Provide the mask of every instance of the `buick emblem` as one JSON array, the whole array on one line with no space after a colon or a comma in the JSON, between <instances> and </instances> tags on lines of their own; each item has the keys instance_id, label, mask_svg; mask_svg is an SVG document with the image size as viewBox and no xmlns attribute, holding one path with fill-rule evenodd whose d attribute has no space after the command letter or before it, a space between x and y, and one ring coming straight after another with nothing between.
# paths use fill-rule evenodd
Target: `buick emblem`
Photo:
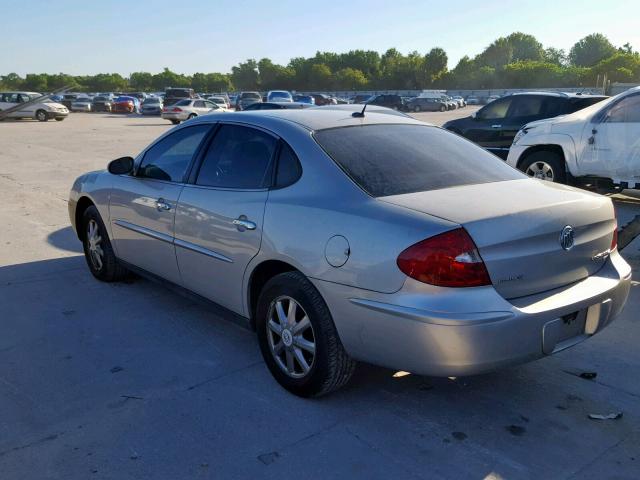
<instances>
[{"instance_id":1,"label":"buick emblem","mask_svg":"<svg viewBox=\"0 0 640 480\"><path fill-rule=\"evenodd\" d=\"M559 238L559 242L562 248L567 251L571 249L574 245L574 230L571 226L567 225L562 230Z\"/></svg>"}]
</instances>

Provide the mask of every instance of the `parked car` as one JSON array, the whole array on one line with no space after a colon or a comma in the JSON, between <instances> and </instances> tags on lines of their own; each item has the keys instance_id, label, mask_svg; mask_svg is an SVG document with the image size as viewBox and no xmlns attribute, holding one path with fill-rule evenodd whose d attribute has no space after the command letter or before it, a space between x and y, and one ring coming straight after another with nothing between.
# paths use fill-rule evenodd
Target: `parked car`
<instances>
[{"instance_id":1,"label":"parked car","mask_svg":"<svg viewBox=\"0 0 640 480\"><path fill-rule=\"evenodd\" d=\"M71 103L71 111L78 112L91 112L93 100L89 97L78 97Z\"/></svg>"},{"instance_id":2,"label":"parked car","mask_svg":"<svg viewBox=\"0 0 640 480\"><path fill-rule=\"evenodd\" d=\"M112 108L113 98L108 96L99 95L92 99L92 111L97 112L111 112Z\"/></svg>"},{"instance_id":3,"label":"parked car","mask_svg":"<svg viewBox=\"0 0 640 480\"><path fill-rule=\"evenodd\" d=\"M5 114L4 118L33 118L42 122L52 119L59 121L63 120L68 116L69 111L64 105L45 99L38 101L38 98L43 97L40 93L35 92L13 91L0 93L0 111L7 110L18 106L24 104L23 108L19 108L9 113Z\"/></svg>"},{"instance_id":4,"label":"parked car","mask_svg":"<svg viewBox=\"0 0 640 480\"><path fill-rule=\"evenodd\" d=\"M272 90L267 93L267 97L266 102L292 102L293 98L290 92L282 90Z\"/></svg>"},{"instance_id":5,"label":"parked car","mask_svg":"<svg viewBox=\"0 0 640 480\"><path fill-rule=\"evenodd\" d=\"M235 107L236 107L236 110L242 110L250 105L254 103L258 103L263 101L263 99L259 92L251 91L245 91L247 92L242 92L238 94Z\"/></svg>"},{"instance_id":6,"label":"parked car","mask_svg":"<svg viewBox=\"0 0 640 480\"><path fill-rule=\"evenodd\" d=\"M175 284L223 307L228 316L256 330L261 353L274 378L285 388L300 396L320 396L347 383L358 360L429 376L467 376L554 354L599 333L622 311L631 286L631 269L617 251L614 207L610 198L568 187L533 180L467 140L394 111L356 115L335 106L236 115L216 114L200 117L165 133L134 158L124 157L110 162L108 171L87 173L73 183L68 204L71 223L82 243L88 268L96 279L109 282L125 278L128 269Z\"/></svg>"},{"instance_id":7,"label":"parked car","mask_svg":"<svg viewBox=\"0 0 640 480\"><path fill-rule=\"evenodd\" d=\"M480 105L480 101L478 97L474 96L468 96L466 100L466 104L469 105Z\"/></svg>"},{"instance_id":8,"label":"parked car","mask_svg":"<svg viewBox=\"0 0 640 480\"><path fill-rule=\"evenodd\" d=\"M192 99L197 97L194 90L190 88L167 88L165 91L165 95L163 103L164 106L168 106L172 105L177 102L184 99Z\"/></svg>"},{"instance_id":9,"label":"parked car","mask_svg":"<svg viewBox=\"0 0 640 480\"><path fill-rule=\"evenodd\" d=\"M455 132L475 142L506 160L509 149L516 134L524 125L532 121L553 117L574 112L587 106L602 101L606 96L542 92L526 92L505 96L488 104L468 117L452 120L444 124L444 128Z\"/></svg>"},{"instance_id":10,"label":"parked car","mask_svg":"<svg viewBox=\"0 0 640 480\"><path fill-rule=\"evenodd\" d=\"M465 107L467 104L463 97L459 95L455 95L457 96L453 96L452 99L455 100L460 108Z\"/></svg>"},{"instance_id":11,"label":"parked car","mask_svg":"<svg viewBox=\"0 0 640 480\"><path fill-rule=\"evenodd\" d=\"M425 97L415 97L406 102L406 110L416 112L427 111L438 111L443 112L448 110L448 105L441 98Z\"/></svg>"},{"instance_id":12,"label":"parked car","mask_svg":"<svg viewBox=\"0 0 640 480\"><path fill-rule=\"evenodd\" d=\"M204 115L213 111L227 111L215 103L204 99L183 99L169 106L165 106L162 111L161 116L164 119L170 120L172 124L178 124L183 121L189 120L200 115Z\"/></svg>"},{"instance_id":13,"label":"parked car","mask_svg":"<svg viewBox=\"0 0 640 480\"><path fill-rule=\"evenodd\" d=\"M148 97L142 102L141 109L141 113L144 115L161 115L163 108L163 103L159 97Z\"/></svg>"},{"instance_id":14,"label":"parked car","mask_svg":"<svg viewBox=\"0 0 640 480\"><path fill-rule=\"evenodd\" d=\"M306 103L311 105L315 105L315 100L313 96L311 95L302 95L298 94L293 96L293 102Z\"/></svg>"},{"instance_id":15,"label":"parked car","mask_svg":"<svg viewBox=\"0 0 640 480\"><path fill-rule=\"evenodd\" d=\"M146 93L142 92L131 92L129 93L125 93L124 96L136 97L141 105L142 103L148 96Z\"/></svg>"},{"instance_id":16,"label":"parked car","mask_svg":"<svg viewBox=\"0 0 640 480\"><path fill-rule=\"evenodd\" d=\"M399 95L387 94L381 94L383 95L378 95L369 100L367 103L373 104L402 111L405 107L404 103L402 99Z\"/></svg>"},{"instance_id":17,"label":"parked car","mask_svg":"<svg viewBox=\"0 0 640 480\"><path fill-rule=\"evenodd\" d=\"M63 94L63 98L61 102L60 103L66 107L69 111L71 109L71 105L76 98L81 95L74 93L65 93L67 94Z\"/></svg>"},{"instance_id":18,"label":"parked car","mask_svg":"<svg viewBox=\"0 0 640 480\"><path fill-rule=\"evenodd\" d=\"M373 96L368 94L356 94L352 99L352 103L357 104L367 103L368 101L372 99Z\"/></svg>"},{"instance_id":19,"label":"parked car","mask_svg":"<svg viewBox=\"0 0 640 480\"><path fill-rule=\"evenodd\" d=\"M140 105L139 101L136 97L126 96L119 96L115 98L112 104L112 113L140 113Z\"/></svg>"},{"instance_id":20,"label":"parked car","mask_svg":"<svg viewBox=\"0 0 640 480\"><path fill-rule=\"evenodd\" d=\"M488 104L502 97L498 96L499 95L492 95L488 97L487 97L485 101L485 104Z\"/></svg>"},{"instance_id":21,"label":"parked car","mask_svg":"<svg viewBox=\"0 0 640 480\"><path fill-rule=\"evenodd\" d=\"M244 111L266 110L287 109L296 109L312 107L314 105L310 104L301 102L261 102L252 104L244 108Z\"/></svg>"},{"instance_id":22,"label":"parked car","mask_svg":"<svg viewBox=\"0 0 640 480\"><path fill-rule=\"evenodd\" d=\"M314 98L314 101L315 105L320 106L329 105L333 104L332 100L331 99L328 95L317 93L311 93L313 94L309 94Z\"/></svg>"},{"instance_id":23,"label":"parked car","mask_svg":"<svg viewBox=\"0 0 640 480\"><path fill-rule=\"evenodd\" d=\"M640 188L640 86L567 115L531 122L523 126L516 135L508 155L507 163L538 179L561 183L586 183L605 190L615 188ZM572 100L586 104L593 103L595 97L573 97Z\"/></svg>"},{"instance_id":24,"label":"parked car","mask_svg":"<svg viewBox=\"0 0 640 480\"><path fill-rule=\"evenodd\" d=\"M227 100L222 96L212 95L207 99L211 102L215 103L221 108L227 110L229 109L229 104Z\"/></svg>"}]
</instances>

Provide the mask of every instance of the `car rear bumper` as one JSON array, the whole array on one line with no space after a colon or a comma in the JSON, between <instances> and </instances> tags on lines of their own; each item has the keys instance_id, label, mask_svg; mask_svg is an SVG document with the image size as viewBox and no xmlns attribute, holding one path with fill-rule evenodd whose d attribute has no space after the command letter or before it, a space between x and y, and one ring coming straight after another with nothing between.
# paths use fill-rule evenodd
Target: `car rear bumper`
<instances>
[{"instance_id":1,"label":"car rear bumper","mask_svg":"<svg viewBox=\"0 0 640 480\"><path fill-rule=\"evenodd\" d=\"M187 119L189 114L189 112L164 112L160 115L163 119L172 120L178 120L183 121Z\"/></svg>"},{"instance_id":2,"label":"car rear bumper","mask_svg":"<svg viewBox=\"0 0 640 480\"><path fill-rule=\"evenodd\" d=\"M401 290L393 294L383 294L312 279L328 304L342 342L348 353L356 359L387 367L429 376L460 376L477 374L543 357L574 345L601 331L621 312L629 293L632 270L616 250L597 274L566 287L510 301L505 300L491 287L460 289L439 288L408 279Z\"/></svg>"}]
</instances>

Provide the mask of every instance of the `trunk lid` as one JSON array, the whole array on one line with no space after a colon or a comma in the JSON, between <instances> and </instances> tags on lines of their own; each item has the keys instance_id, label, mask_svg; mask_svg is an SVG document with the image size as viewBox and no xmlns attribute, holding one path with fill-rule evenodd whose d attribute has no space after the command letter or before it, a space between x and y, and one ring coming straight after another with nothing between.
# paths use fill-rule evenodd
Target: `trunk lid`
<instances>
[{"instance_id":1,"label":"trunk lid","mask_svg":"<svg viewBox=\"0 0 640 480\"><path fill-rule=\"evenodd\" d=\"M608 250L611 244L615 221L611 202L608 198L562 185L530 179L517 180L464 186L378 198L383 201L446 219L462 225L472 237L485 263L494 287L505 298L516 298L560 287L581 280L598 271L606 261L606 255L596 256ZM561 233L566 226L572 226L574 237L573 247L565 251L560 242Z\"/></svg>"}]
</instances>

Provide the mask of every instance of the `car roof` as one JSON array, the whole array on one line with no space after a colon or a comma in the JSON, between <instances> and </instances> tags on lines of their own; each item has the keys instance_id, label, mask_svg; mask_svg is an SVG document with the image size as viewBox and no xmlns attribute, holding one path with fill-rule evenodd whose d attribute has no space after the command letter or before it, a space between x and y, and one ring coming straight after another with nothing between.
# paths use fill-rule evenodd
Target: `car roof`
<instances>
[{"instance_id":1,"label":"car roof","mask_svg":"<svg viewBox=\"0 0 640 480\"><path fill-rule=\"evenodd\" d=\"M361 105L336 105L332 106L313 107L293 109L256 110L222 114L214 113L200 116L190 121L190 123L203 122L222 119L226 120L235 119L252 123L259 126L267 121L279 120L283 122L290 122L295 123L311 131L316 131L330 128L374 124L402 124L429 125L399 112L387 108L368 105L364 117L352 117L353 112L362 110Z\"/></svg>"},{"instance_id":2,"label":"car roof","mask_svg":"<svg viewBox=\"0 0 640 480\"><path fill-rule=\"evenodd\" d=\"M584 94L579 92L559 92L537 91L528 91L524 92L515 92L508 95L528 95L549 96L566 98L579 97L577 98L586 97L600 97L605 98L605 95L593 94L588 93Z\"/></svg>"}]
</instances>

